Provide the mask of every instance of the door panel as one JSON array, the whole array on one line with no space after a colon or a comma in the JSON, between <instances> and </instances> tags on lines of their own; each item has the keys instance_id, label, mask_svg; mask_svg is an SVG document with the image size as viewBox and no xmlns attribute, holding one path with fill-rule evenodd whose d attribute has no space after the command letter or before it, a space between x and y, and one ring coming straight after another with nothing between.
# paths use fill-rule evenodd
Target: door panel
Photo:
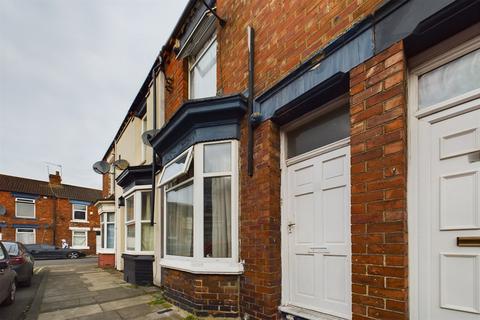
<instances>
[{"instance_id":1,"label":"door panel","mask_svg":"<svg viewBox=\"0 0 480 320\"><path fill-rule=\"evenodd\" d=\"M480 110L474 110L464 114L436 119L434 115L420 121L419 152L419 160L428 169L419 171L419 197L420 201L419 222L419 232L423 241L419 241L419 298L420 318L428 320L467 320L480 319L480 247L457 247L457 237L480 237L480 191L479 187L480 171Z\"/></svg>"},{"instance_id":2,"label":"door panel","mask_svg":"<svg viewBox=\"0 0 480 320\"><path fill-rule=\"evenodd\" d=\"M287 167L287 208L290 228L288 237L289 249L289 265L290 303L297 306L329 314L351 318L351 263L350 240L350 192L349 146L347 146L306 160Z\"/></svg>"}]
</instances>

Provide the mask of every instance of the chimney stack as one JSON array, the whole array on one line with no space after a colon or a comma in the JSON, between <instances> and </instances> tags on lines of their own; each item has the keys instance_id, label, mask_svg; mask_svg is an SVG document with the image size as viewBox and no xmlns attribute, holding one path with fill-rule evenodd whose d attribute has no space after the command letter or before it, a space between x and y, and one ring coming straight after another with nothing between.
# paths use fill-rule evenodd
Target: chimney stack
<instances>
[{"instance_id":1,"label":"chimney stack","mask_svg":"<svg viewBox=\"0 0 480 320\"><path fill-rule=\"evenodd\" d=\"M50 184L55 185L61 185L61 177L59 171L56 171L55 174L49 174L49 180Z\"/></svg>"}]
</instances>

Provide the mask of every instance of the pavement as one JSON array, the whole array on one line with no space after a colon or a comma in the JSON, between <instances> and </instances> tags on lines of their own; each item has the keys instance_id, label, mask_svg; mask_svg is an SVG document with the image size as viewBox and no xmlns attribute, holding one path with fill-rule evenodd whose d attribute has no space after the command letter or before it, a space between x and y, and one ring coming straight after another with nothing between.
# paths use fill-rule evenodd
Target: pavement
<instances>
[{"instance_id":1,"label":"pavement","mask_svg":"<svg viewBox=\"0 0 480 320\"><path fill-rule=\"evenodd\" d=\"M33 300L25 301L27 305L20 314L8 311L8 307L0 307L0 319L50 320L83 319L95 320L148 319L165 319L180 320L185 318L187 314L169 304L164 300L158 287L152 286L134 286L123 281L123 274L114 270L97 268L97 259L86 259L70 260L36 261L34 282L36 286L32 285ZM19 304L17 295L17 300L12 306Z\"/></svg>"}]
</instances>

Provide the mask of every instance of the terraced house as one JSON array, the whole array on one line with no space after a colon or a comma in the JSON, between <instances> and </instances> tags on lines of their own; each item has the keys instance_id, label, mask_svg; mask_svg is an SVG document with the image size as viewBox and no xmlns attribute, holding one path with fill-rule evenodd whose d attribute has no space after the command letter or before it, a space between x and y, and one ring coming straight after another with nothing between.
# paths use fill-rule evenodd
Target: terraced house
<instances>
[{"instance_id":1,"label":"terraced house","mask_svg":"<svg viewBox=\"0 0 480 320\"><path fill-rule=\"evenodd\" d=\"M197 315L261 319L292 318L323 319L376 319L467 320L480 319L480 229L479 184L480 156L480 1L419 0L379 1L201 1L191 0L152 66L104 160L113 163L123 158L131 164L120 172L116 163L114 181L106 173L105 188L114 183L115 236L115 264L131 282L152 282L163 287L168 300Z\"/></svg>"},{"instance_id":2,"label":"terraced house","mask_svg":"<svg viewBox=\"0 0 480 320\"><path fill-rule=\"evenodd\" d=\"M0 174L0 205L5 209L0 216L0 239L6 241L17 241L27 244L41 244L61 247L62 238L69 244L70 248L82 250L89 254L96 254L97 248L97 241L100 237L99 219L96 208L92 205L101 195L101 190L63 184L59 171L49 175L49 181L42 181L20 177Z\"/></svg>"}]
</instances>

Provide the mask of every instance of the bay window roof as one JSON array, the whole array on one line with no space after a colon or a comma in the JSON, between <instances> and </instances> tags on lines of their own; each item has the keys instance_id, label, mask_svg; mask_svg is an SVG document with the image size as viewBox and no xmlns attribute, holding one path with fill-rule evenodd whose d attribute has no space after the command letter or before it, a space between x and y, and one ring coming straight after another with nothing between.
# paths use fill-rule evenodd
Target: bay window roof
<instances>
[{"instance_id":1,"label":"bay window roof","mask_svg":"<svg viewBox=\"0 0 480 320\"><path fill-rule=\"evenodd\" d=\"M144 165L140 166L131 166L124 170L116 179L118 185L124 189L125 191L135 186L146 185L151 185L152 169L151 165Z\"/></svg>"},{"instance_id":2,"label":"bay window roof","mask_svg":"<svg viewBox=\"0 0 480 320\"><path fill-rule=\"evenodd\" d=\"M246 98L240 94L228 96L191 100L184 103L171 118L150 141L156 153L159 155L162 165L166 164L174 159L187 149L193 145L202 142L240 138L240 122L246 111Z\"/></svg>"}]
</instances>

